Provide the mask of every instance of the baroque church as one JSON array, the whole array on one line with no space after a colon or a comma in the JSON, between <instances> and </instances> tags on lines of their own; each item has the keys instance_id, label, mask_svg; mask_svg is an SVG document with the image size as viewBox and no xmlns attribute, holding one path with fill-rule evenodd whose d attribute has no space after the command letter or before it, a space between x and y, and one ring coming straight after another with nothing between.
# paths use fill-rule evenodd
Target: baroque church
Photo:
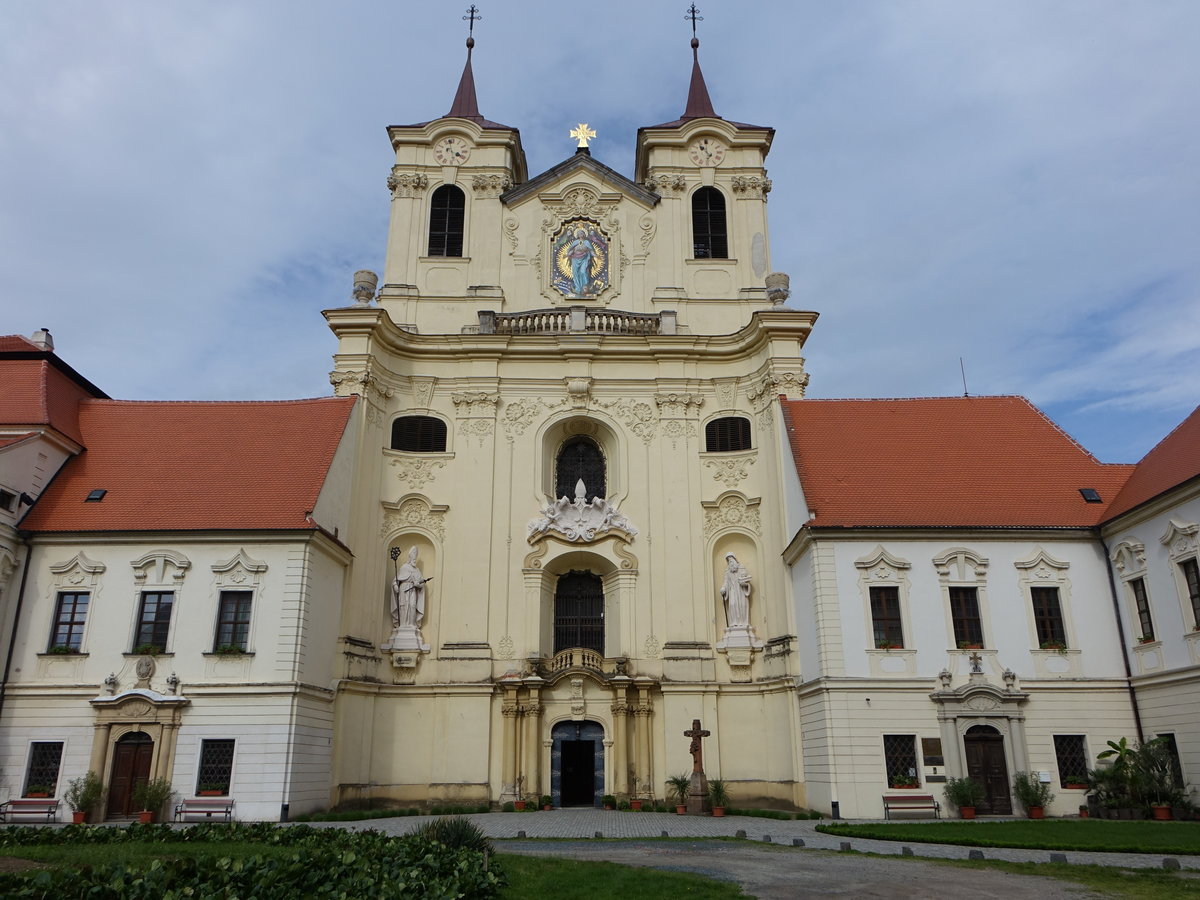
<instances>
[{"instance_id":1,"label":"baroque church","mask_svg":"<svg viewBox=\"0 0 1200 900\"><path fill-rule=\"evenodd\" d=\"M1013 773L1037 771L1058 793L1050 814L1073 814L1085 791L1077 785L1108 740L1166 737L1187 783L1200 784L1200 409L1136 465L1102 465L1023 397L807 400L804 348L819 315L788 306L788 277L772 269L767 210L772 129L718 116L699 65L697 42L682 116L638 129L632 180L592 157L584 124L573 156L531 177L518 130L483 117L476 99L469 38L466 68L447 114L388 130L396 161L387 179L391 208L384 273L356 272L351 303L323 312L338 342L328 398L273 402L143 402L112 399L56 353L50 333L0 337L0 795L62 794L69 780L94 770L107 787L101 815L115 820L134 812L133 787L152 776L170 779L177 797L226 796L239 820L274 820L335 806L494 804L548 793L556 806L597 805L603 797L663 799L666 778L690 770L687 732L701 720L706 774L726 780L736 807L808 808L846 817L881 816L883 793L912 786L939 796L946 776L973 775L987 786L986 813L1013 813Z\"/></svg>"}]
</instances>

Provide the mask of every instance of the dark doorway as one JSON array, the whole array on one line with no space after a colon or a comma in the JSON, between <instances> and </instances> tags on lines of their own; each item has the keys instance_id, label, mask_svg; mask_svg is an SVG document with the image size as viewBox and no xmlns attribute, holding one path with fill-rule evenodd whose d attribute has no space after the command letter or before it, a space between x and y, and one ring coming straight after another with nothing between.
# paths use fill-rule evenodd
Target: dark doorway
<instances>
[{"instance_id":1,"label":"dark doorway","mask_svg":"<svg viewBox=\"0 0 1200 900\"><path fill-rule=\"evenodd\" d=\"M604 776L604 729L599 723L592 721L564 721L554 725L551 731L552 742L551 759L551 795L556 806L577 806L594 807L599 805L605 791Z\"/></svg>"},{"instance_id":2,"label":"dark doorway","mask_svg":"<svg viewBox=\"0 0 1200 900\"><path fill-rule=\"evenodd\" d=\"M977 813L987 815L1012 815L1012 808L1009 781L1002 735L992 726L978 725L970 728L964 737L964 746L968 776L985 786L985 801L977 806Z\"/></svg>"},{"instance_id":3,"label":"dark doorway","mask_svg":"<svg viewBox=\"0 0 1200 900\"><path fill-rule=\"evenodd\" d=\"M594 802L594 777L595 743L589 740L567 740L562 742L561 799L561 806L592 806Z\"/></svg>"},{"instance_id":4,"label":"dark doorway","mask_svg":"<svg viewBox=\"0 0 1200 900\"><path fill-rule=\"evenodd\" d=\"M556 587L554 629L554 653L576 647L594 650L603 656L604 650L604 602L603 583L599 576L590 572L572 571L559 577Z\"/></svg>"},{"instance_id":5,"label":"dark doorway","mask_svg":"<svg viewBox=\"0 0 1200 900\"><path fill-rule=\"evenodd\" d=\"M111 817L132 815L139 811L133 800L133 792L137 785L149 779L154 746L153 740L145 732L132 732L119 739L114 747L109 789L107 815Z\"/></svg>"}]
</instances>

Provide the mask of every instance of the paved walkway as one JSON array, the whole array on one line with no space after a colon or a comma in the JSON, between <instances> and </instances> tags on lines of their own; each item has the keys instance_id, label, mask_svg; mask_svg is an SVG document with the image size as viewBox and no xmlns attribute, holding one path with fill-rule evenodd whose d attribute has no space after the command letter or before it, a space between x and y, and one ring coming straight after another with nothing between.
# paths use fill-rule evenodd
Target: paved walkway
<instances>
[{"instance_id":1,"label":"paved walkway","mask_svg":"<svg viewBox=\"0 0 1200 900\"><path fill-rule=\"evenodd\" d=\"M779 820L750 817L681 816L665 813L607 811L591 809L563 809L548 811L467 815L492 839L699 838L743 837L750 841L825 850L851 850L870 853L950 859L969 859L972 852L983 854L984 858L1021 862L1056 862L1137 868L1162 868L1164 855L1073 851L1052 851L999 848L976 848L939 844L909 844L826 835L815 830L818 820ZM392 834L404 834L432 817L405 817L338 823L343 828L372 828ZM1200 854L1174 857L1183 868L1200 869Z\"/></svg>"}]
</instances>

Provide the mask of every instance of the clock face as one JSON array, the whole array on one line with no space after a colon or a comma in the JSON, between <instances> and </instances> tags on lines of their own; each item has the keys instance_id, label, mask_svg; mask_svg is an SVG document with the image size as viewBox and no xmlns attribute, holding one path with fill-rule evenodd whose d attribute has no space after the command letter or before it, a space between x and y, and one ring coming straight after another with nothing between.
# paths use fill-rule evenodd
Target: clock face
<instances>
[{"instance_id":1,"label":"clock face","mask_svg":"<svg viewBox=\"0 0 1200 900\"><path fill-rule=\"evenodd\" d=\"M720 164L725 157L726 149L722 142L715 138L709 137L702 137L693 142L689 148L689 156L694 163L701 166L715 166Z\"/></svg>"},{"instance_id":2,"label":"clock face","mask_svg":"<svg viewBox=\"0 0 1200 900\"><path fill-rule=\"evenodd\" d=\"M435 158L440 164L452 166L464 164L469 158L471 150L470 146L464 138L453 136L449 136L439 140L435 145L434 152Z\"/></svg>"}]
</instances>

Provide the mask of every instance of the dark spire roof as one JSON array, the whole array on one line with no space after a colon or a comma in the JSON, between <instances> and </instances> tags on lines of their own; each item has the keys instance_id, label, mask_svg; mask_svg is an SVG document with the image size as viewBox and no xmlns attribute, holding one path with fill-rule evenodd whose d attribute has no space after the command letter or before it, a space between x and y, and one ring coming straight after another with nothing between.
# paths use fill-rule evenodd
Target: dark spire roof
<instances>
[{"instance_id":1,"label":"dark spire roof","mask_svg":"<svg viewBox=\"0 0 1200 900\"><path fill-rule=\"evenodd\" d=\"M691 41L691 46L693 50L693 65L686 108L681 118L685 120L703 117L719 118L714 111L698 58L699 41L694 36Z\"/></svg>"},{"instance_id":2,"label":"dark spire roof","mask_svg":"<svg viewBox=\"0 0 1200 900\"><path fill-rule=\"evenodd\" d=\"M480 123L484 121L479 111L476 94L471 61L471 55L475 43L473 37L468 37L466 44L468 50L466 62L451 108L445 117L456 117L465 118Z\"/></svg>"}]
</instances>

